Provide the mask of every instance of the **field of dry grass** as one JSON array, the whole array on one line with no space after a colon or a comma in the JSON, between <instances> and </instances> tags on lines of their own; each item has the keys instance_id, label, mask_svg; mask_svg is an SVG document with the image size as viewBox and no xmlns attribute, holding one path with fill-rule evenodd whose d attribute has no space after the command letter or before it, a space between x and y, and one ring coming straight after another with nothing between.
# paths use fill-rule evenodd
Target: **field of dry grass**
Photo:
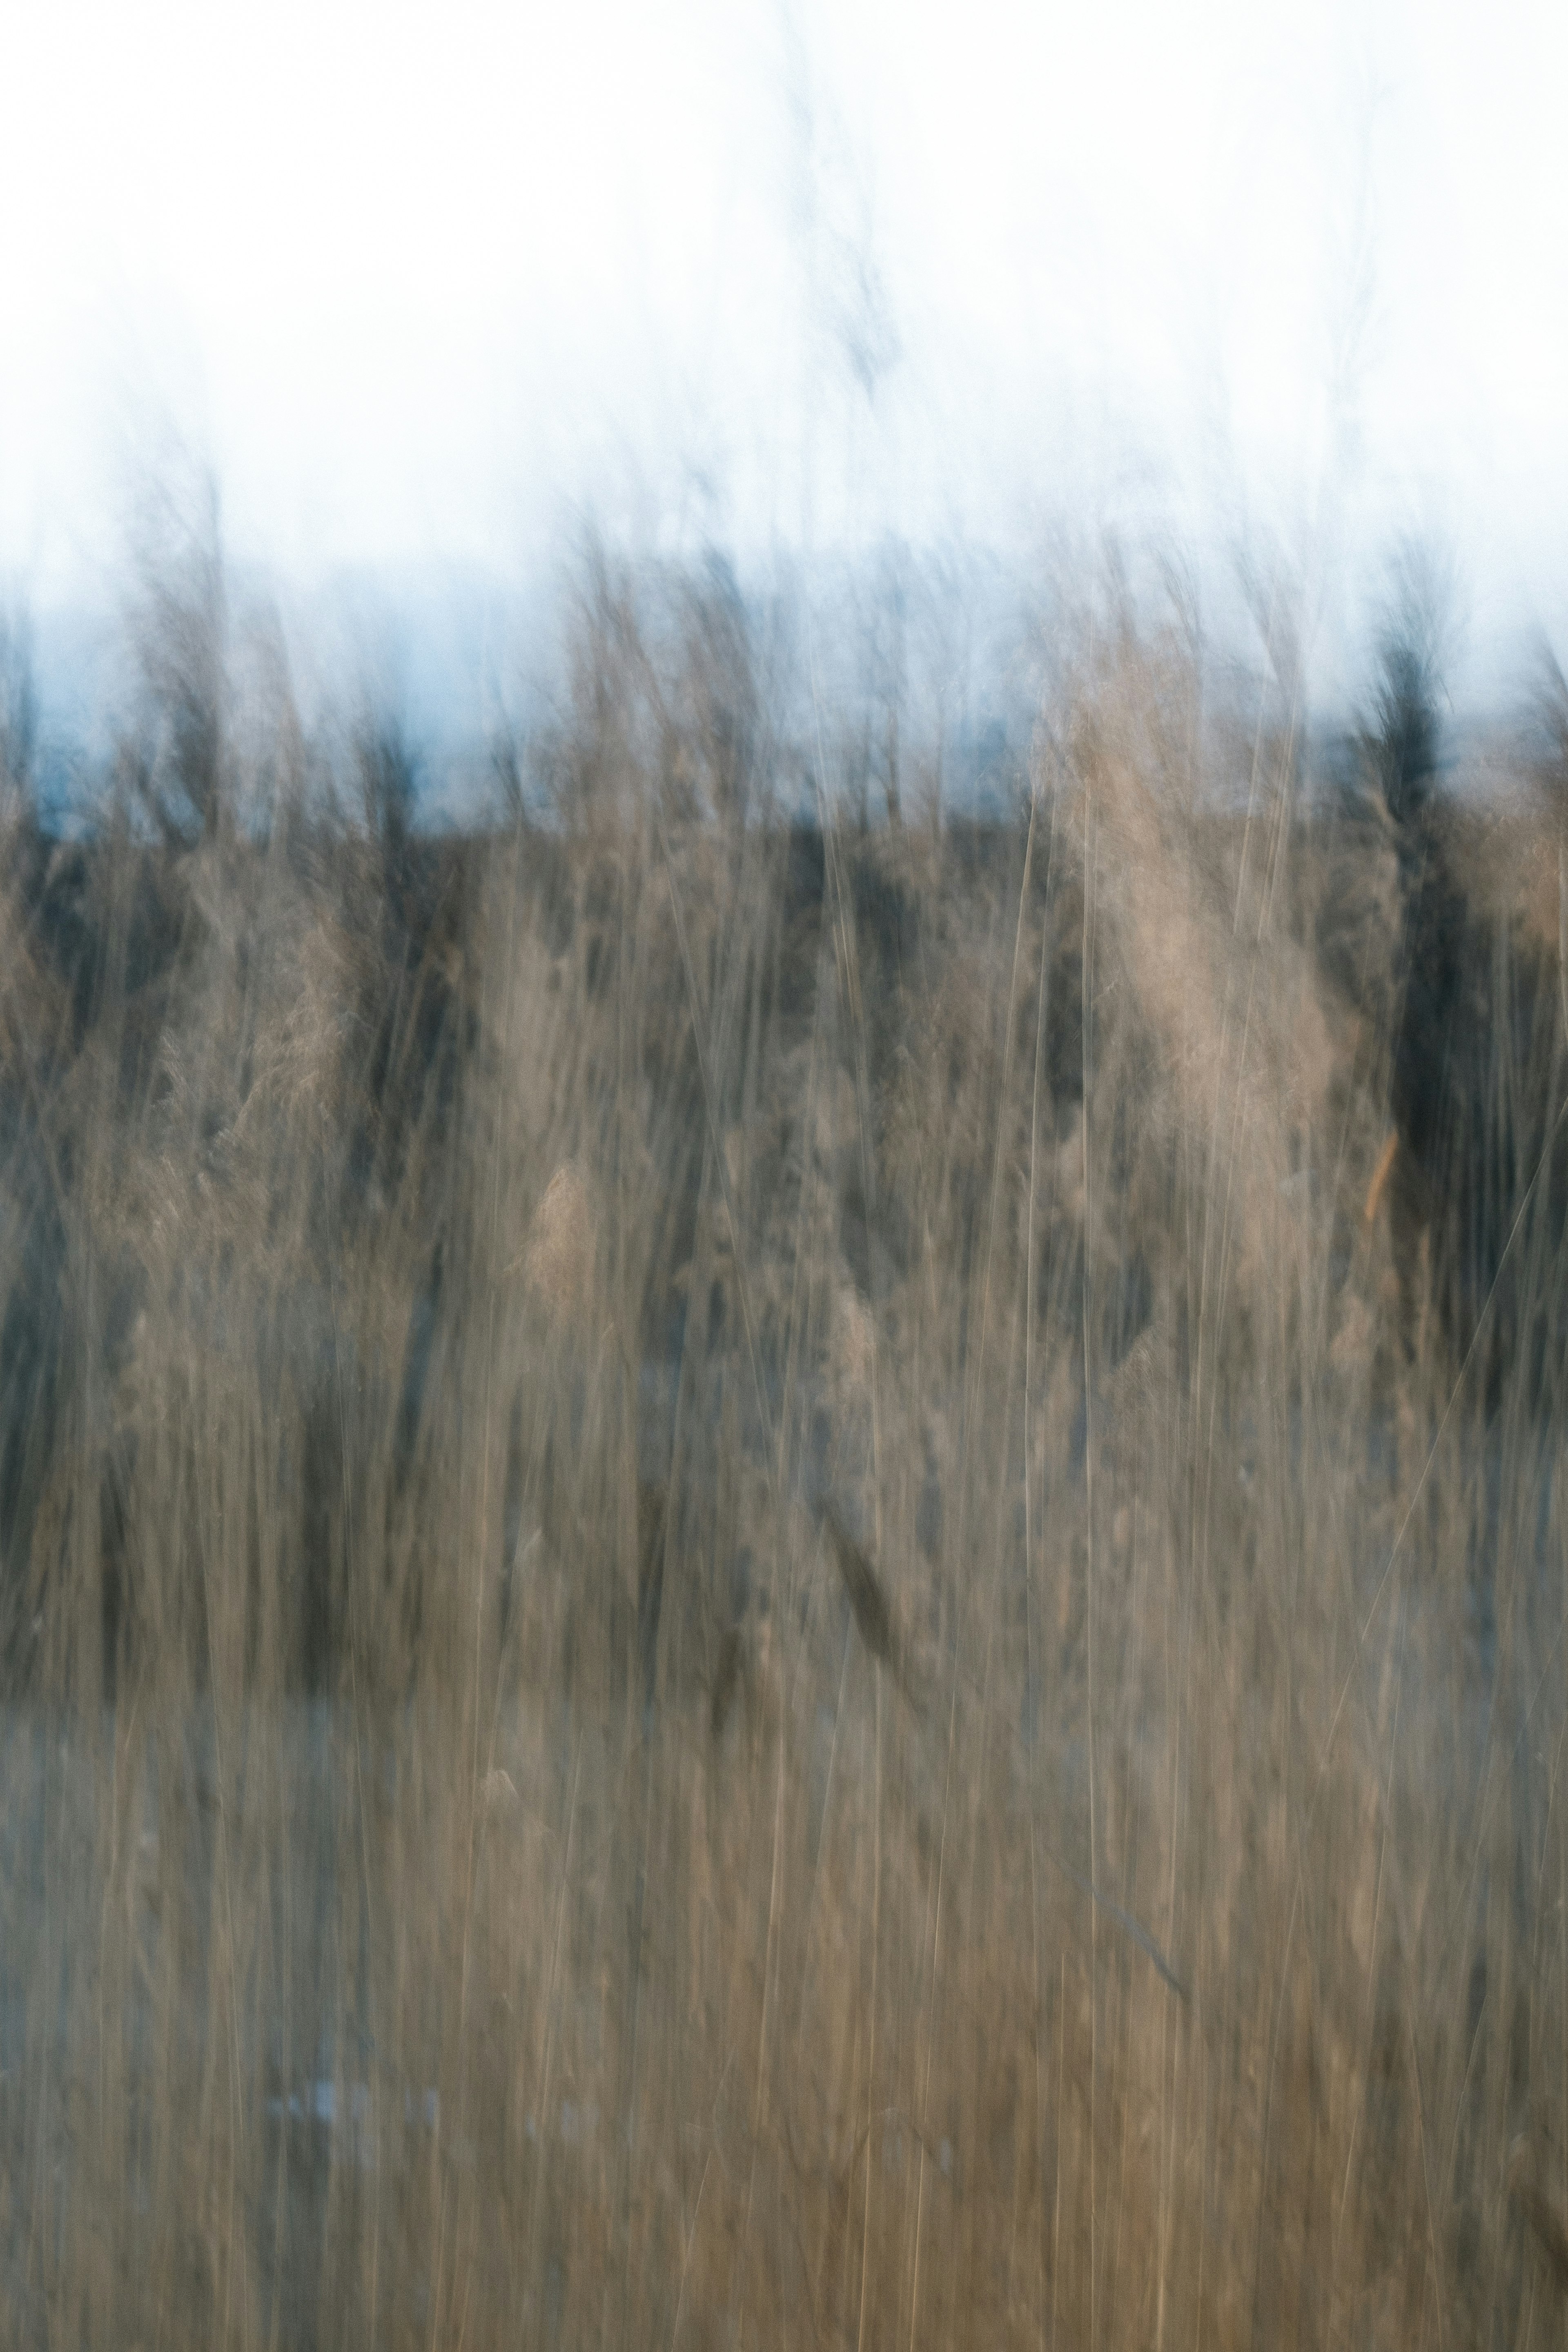
<instances>
[{"instance_id":1,"label":"field of dry grass","mask_svg":"<svg viewBox=\"0 0 1568 2352\"><path fill-rule=\"evenodd\" d=\"M537 782L551 813L458 839L410 834L396 741L364 736L324 775L286 698L231 709L188 605L164 614L153 732L128 749L93 837L52 845L12 793L0 880L0 2334L17 2346L1363 2346L1552 2343L1568 2322L1568 1875L1561 1187L1538 1172L1564 1085L1555 821L1526 811L1501 853L1458 861L1489 901L1466 1112L1494 1154L1488 1285L1462 1295L1431 1172L1386 1150L1403 995L1400 852L1381 801L1313 801L1288 698L1229 729L1183 635L1100 626L1063 655L1011 820L963 822L907 774L883 824L786 822L771 780L824 754L773 726L742 621L693 601L659 630L601 580Z\"/></svg>"}]
</instances>

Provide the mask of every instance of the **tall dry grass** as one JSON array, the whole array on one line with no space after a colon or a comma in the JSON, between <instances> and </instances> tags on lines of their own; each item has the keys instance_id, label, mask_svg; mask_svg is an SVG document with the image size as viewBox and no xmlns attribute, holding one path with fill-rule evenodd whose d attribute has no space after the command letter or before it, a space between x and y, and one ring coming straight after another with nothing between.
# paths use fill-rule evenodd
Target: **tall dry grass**
<instances>
[{"instance_id":1,"label":"tall dry grass","mask_svg":"<svg viewBox=\"0 0 1568 2352\"><path fill-rule=\"evenodd\" d=\"M1384 1150L1402 975L1397 854L1385 814L1312 800L1289 704L1230 728L1189 636L1099 622L1062 661L1015 823L801 826L782 814L778 782L827 738L791 736L743 608L709 583L654 612L607 563L589 573L562 723L538 756L551 815L463 840L421 840L386 793L316 775L286 694L241 724L225 699L222 600L185 605L175 725L151 728L89 842L53 845L8 796L0 1014L0 2310L15 2344L1494 2344L1561 2335L1568 2188L1568 1847L1556 1788L1568 1714L1558 1379L1562 1234L1521 1181L1508 1263L1531 1268L1544 1349L1488 1387L1467 1334L1439 1309L1441 1228L1402 1210ZM1485 936L1510 989L1556 1003L1554 941L1506 908ZM1500 1026L1485 1060L1495 1119L1525 1084L1563 1088L1561 1030L1544 1078ZM261 812L239 792L242 740L278 748Z\"/></svg>"}]
</instances>

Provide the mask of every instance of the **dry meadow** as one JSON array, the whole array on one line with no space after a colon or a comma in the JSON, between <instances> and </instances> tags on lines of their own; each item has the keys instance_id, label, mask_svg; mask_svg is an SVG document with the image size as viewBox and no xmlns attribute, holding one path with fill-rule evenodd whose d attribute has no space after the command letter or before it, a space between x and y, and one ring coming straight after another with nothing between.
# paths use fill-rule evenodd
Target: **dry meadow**
<instances>
[{"instance_id":1,"label":"dry meadow","mask_svg":"<svg viewBox=\"0 0 1568 2352\"><path fill-rule=\"evenodd\" d=\"M1563 773L1519 756L1506 794L1423 818L1458 893L1442 1022L1412 1027L1412 958L1436 901L1365 739L1348 781L1315 780L1288 677L1233 717L1190 632L1116 614L1062 638L1006 809L984 819L948 803L936 755L861 728L873 821L836 786L846 730L791 730L741 608L695 583L651 613L603 565L586 583L555 726L518 760L509 819L438 836L413 827L407 746L367 724L328 752L305 737L276 664L235 688L209 580L151 614L145 704L84 838L54 839L9 778L0 872L0 2336L18 2347L1068 2347L1549 2345L1568 2327L1568 1493L1563 1486Z\"/></svg>"}]
</instances>

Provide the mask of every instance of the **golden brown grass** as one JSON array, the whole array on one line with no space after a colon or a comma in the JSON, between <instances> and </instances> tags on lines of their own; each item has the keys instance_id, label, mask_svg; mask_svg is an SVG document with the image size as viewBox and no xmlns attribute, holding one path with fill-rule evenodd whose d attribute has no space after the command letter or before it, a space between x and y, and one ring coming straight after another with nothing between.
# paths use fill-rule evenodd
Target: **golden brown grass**
<instances>
[{"instance_id":1,"label":"golden brown grass","mask_svg":"<svg viewBox=\"0 0 1568 2352\"><path fill-rule=\"evenodd\" d=\"M548 826L433 849L337 834L306 814L153 851L127 825L79 857L87 977L13 838L0 1011L6 1111L0 1310L48 1341L20 1413L0 1580L12 1696L0 1717L0 2327L17 2345L1393 2345L1556 2341L1568 2174L1568 1831L1558 1785L1568 1704L1557 1391L1509 1382L1491 1419L1436 1316L1411 1317L1384 1217L1390 936L1372 837L1303 809L1288 712L1246 743L1236 807L1190 646L1102 632L1048 727L1016 825L809 838L768 814L759 688L743 779L723 698L743 650L688 610L670 650L595 581ZM1363 987L1349 994L1319 952L1352 908Z\"/></svg>"}]
</instances>

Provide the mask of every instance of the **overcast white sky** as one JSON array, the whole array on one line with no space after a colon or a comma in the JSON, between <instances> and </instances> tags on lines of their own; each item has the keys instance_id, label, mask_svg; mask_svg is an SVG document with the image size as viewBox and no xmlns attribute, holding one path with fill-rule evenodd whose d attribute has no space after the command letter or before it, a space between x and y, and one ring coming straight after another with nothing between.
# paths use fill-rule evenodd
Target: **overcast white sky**
<instances>
[{"instance_id":1,"label":"overcast white sky","mask_svg":"<svg viewBox=\"0 0 1568 2352\"><path fill-rule=\"evenodd\" d=\"M292 572L448 557L524 572L566 513L586 502L634 530L822 545L882 530L1015 540L1063 506L1086 523L1155 510L1201 536L1254 535L1298 561L1360 570L1400 530L1445 536L1465 565L1479 633L1536 618L1563 637L1568 551L1568 10L1558 1L1271 8L1249 0L931 7L889 0L668 0L663 8L285 0L269 7L12 0L0 13L0 572L37 598L76 593L113 562L127 483L173 429L216 464L234 542Z\"/></svg>"}]
</instances>

